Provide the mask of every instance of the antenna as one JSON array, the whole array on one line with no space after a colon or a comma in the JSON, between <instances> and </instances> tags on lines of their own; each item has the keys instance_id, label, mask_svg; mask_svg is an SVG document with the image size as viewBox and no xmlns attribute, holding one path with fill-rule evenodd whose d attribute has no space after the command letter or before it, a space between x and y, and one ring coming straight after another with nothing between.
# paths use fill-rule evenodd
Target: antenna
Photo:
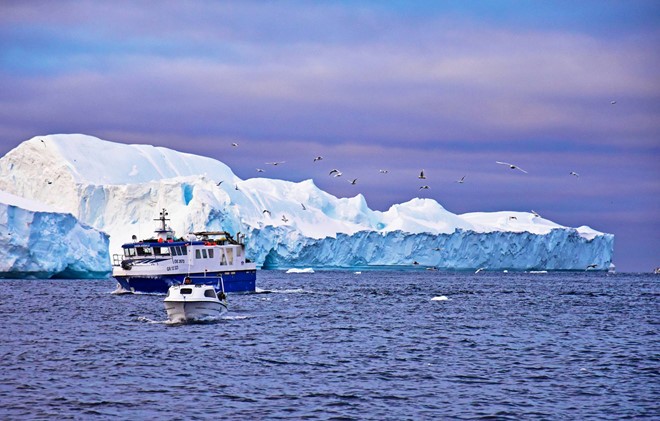
<instances>
[{"instance_id":1,"label":"antenna","mask_svg":"<svg viewBox=\"0 0 660 421\"><path fill-rule=\"evenodd\" d=\"M163 232L167 231L166 222L167 221L169 221L170 220L166 218L169 214L166 210L164 207L160 213L160 217L157 219L154 220L162 222L161 223L161 231Z\"/></svg>"}]
</instances>

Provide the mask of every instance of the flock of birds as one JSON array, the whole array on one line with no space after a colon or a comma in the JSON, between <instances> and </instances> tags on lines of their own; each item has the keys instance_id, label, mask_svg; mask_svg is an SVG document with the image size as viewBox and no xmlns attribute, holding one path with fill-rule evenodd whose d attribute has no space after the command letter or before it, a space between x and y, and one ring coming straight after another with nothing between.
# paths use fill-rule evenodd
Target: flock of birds
<instances>
[{"instance_id":1,"label":"flock of birds","mask_svg":"<svg viewBox=\"0 0 660 421\"><path fill-rule=\"evenodd\" d=\"M528 174L528 172L516 164L500 161L495 161L496 164L507 166L511 170L516 170L526 174ZM338 178L343 176L343 172L336 168L331 169L327 175ZM274 161L270 162L265 162L266 165L277 166L287 163L285 161ZM420 180L426 180L425 170L423 168L417 177ZM466 175L464 175L459 179L454 182L460 184L465 184ZM318 155L313 158L314 163L324 160L323 156ZM352 185L356 185L358 181L358 178L353 178L347 181ZM424 184L419 187L419 190L428 190L430 189L429 185ZM379 174L388 174L390 170L384 169L379 169ZM270 210L264 209L262 213L270 217L272 216ZM570 171L569 175L576 177L580 177L578 173L574 171ZM290 220L283 214L281 219L285 224ZM531 212L536 218L541 216L535 211L531 209ZM256 168L257 173L263 173L266 171L262 168ZM239 144L232 141L231 146L235 148L239 146ZM303 210L307 210L306 206L301 202L301 206ZM219 186L224 182L222 180L216 184ZM239 190L238 184L236 185L234 190ZM514 216L511 216L510 219L518 219Z\"/></svg>"}]
</instances>

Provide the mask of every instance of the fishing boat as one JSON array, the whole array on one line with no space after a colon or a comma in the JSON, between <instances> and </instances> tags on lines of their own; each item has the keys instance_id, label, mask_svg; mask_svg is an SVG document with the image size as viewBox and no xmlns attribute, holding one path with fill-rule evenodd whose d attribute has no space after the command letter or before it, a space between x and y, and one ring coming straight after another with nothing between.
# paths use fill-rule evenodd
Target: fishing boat
<instances>
[{"instance_id":1,"label":"fishing boat","mask_svg":"<svg viewBox=\"0 0 660 421\"><path fill-rule=\"evenodd\" d=\"M171 286L168 290L166 298L164 300L164 305L170 322L176 323L199 322L204 322L216 320L223 314L227 312L228 308L226 297L221 288L218 292L214 286L203 284L194 284L190 278L186 277L183 284Z\"/></svg>"},{"instance_id":2,"label":"fishing boat","mask_svg":"<svg viewBox=\"0 0 660 421\"><path fill-rule=\"evenodd\" d=\"M166 293L171 286L182 284L186 276L195 279L195 284L216 285L220 277L223 281L225 292L231 293L242 292L254 292L256 287L256 264L250 261L245 254L245 237L239 233L235 237L224 231L202 231L190 233L187 239L175 238L173 230L167 225L167 211L163 208L158 219L159 224L156 228L154 238L139 241L133 235L133 242L122 244L123 254L113 254L113 276L124 290L132 292Z\"/></svg>"}]
</instances>

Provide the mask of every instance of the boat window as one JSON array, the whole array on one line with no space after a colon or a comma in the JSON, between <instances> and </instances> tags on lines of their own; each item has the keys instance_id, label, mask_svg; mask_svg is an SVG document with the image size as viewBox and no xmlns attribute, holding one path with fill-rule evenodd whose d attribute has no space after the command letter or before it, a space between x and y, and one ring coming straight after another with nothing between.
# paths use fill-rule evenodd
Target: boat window
<instances>
[{"instance_id":1,"label":"boat window","mask_svg":"<svg viewBox=\"0 0 660 421\"><path fill-rule=\"evenodd\" d=\"M135 248L127 248L123 250L126 257L133 257L136 255L136 251Z\"/></svg>"},{"instance_id":2,"label":"boat window","mask_svg":"<svg viewBox=\"0 0 660 421\"><path fill-rule=\"evenodd\" d=\"M182 255L187 255L187 247L185 246L180 246L181 254Z\"/></svg>"},{"instance_id":3,"label":"boat window","mask_svg":"<svg viewBox=\"0 0 660 421\"><path fill-rule=\"evenodd\" d=\"M153 248L155 256L156 255L162 255L166 256L170 255L170 251L168 247L155 247Z\"/></svg>"},{"instance_id":4,"label":"boat window","mask_svg":"<svg viewBox=\"0 0 660 421\"><path fill-rule=\"evenodd\" d=\"M240 247L236 247L236 254L239 258L241 255L241 249Z\"/></svg>"},{"instance_id":5,"label":"boat window","mask_svg":"<svg viewBox=\"0 0 660 421\"><path fill-rule=\"evenodd\" d=\"M207 289L206 291L205 289L204 296L207 297L212 298L216 298L216 295L213 289Z\"/></svg>"},{"instance_id":6,"label":"boat window","mask_svg":"<svg viewBox=\"0 0 660 421\"><path fill-rule=\"evenodd\" d=\"M192 293L192 288L181 288L180 293L184 295L188 295Z\"/></svg>"},{"instance_id":7,"label":"boat window","mask_svg":"<svg viewBox=\"0 0 660 421\"><path fill-rule=\"evenodd\" d=\"M233 263L233 249L231 248L230 248L226 249L226 250L228 262L229 265L232 265Z\"/></svg>"},{"instance_id":8,"label":"boat window","mask_svg":"<svg viewBox=\"0 0 660 421\"><path fill-rule=\"evenodd\" d=\"M209 249L208 252L209 258L213 258L214 256L214 251L213 249Z\"/></svg>"},{"instance_id":9,"label":"boat window","mask_svg":"<svg viewBox=\"0 0 660 421\"><path fill-rule=\"evenodd\" d=\"M203 258L207 258L208 257L207 255L207 251L206 249L202 249L202 252Z\"/></svg>"},{"instance_id":10,"label":"boat window","mask_svg":"<svg viewBox=\"0 0 660 421\"><path fill-rule=\"evenodd\" d=\"M171 246L171 251L173 256L178 256L179 254L178 247L174 246L172 248Z\"/></svg>"},{"instance_id":11,"label":"boat window","mask_svg":"<svg viewBox=\"0 0 660 421\"><path fill-rule=\"evenodd\" d=\"M221 263L219 264L224 265L228 264L227 263L225 255L221 250Z\"/></svg>"},{"instance_id":12,"label":"boat window","mask_svg":"<svg viewBox=\"0 0 660 421\"><path fill-rule=\"evenodd\" d=\"M201 254L199 249L196 249L195 252L196 252L195 255L197 259L201 258Z\"/></svg>"},{"instance_id":13,"label":"boat window","mask_svg":"<svg viewBox=\"0 0 660 421\"><path fill-rule=\"evenodd\" d=\"M136 251L138 256L147 256L152 255L152 249L149 247L136 247Z\"/></svg>"}]
</instances>

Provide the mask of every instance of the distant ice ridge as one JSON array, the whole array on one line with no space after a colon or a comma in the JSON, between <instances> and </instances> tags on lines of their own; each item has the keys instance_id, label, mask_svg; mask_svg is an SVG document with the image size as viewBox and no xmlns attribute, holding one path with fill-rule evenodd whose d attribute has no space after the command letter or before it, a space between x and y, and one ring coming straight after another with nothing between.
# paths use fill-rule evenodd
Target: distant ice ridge
<instances>
[{"instance_id":1,"label":"distant ice ridge","mask_svg":"<svg viewBox=\"0 0 660 421\"><path fill-rule=\"evenodd\" d=\"M9 278L50 278L54 277L65 278L102 278L107 277L111 269L108 251L109 238L106 234L78 222L76 218L70 214L54 212L46 205L22 198L0 191L0 277Z\"/></svg>"},{"instance_id":2,"label":"distant ice ridge","mask_svg":"<svg viewBox=\"0 0 660 421\"><path fill-rule=\"evenodd\" d=\"M209 158L146 145L125 145L78 134L39 136L24 142L0 160L0 188L22 197L39 201L74 215L81 221L110 234L110 254L119 253L121 244L130 241L131 236L146 237L152 233L159 209L168 208L172 228L181 236L196 230L224 230L248 234L247 251L252 260L269 268L346 267L419 264L459 270L476 268L526 270L583 270L592 264L605 271L612 261L613 237L587 227L569 228L526 212L509 212L453 214L432 199L414 199L383 212L370 210L362 194L351 198L337 198L317 188L311 179L297 183L266 178L240 179L222 162Z\"/></svg>"}]
</instances>

